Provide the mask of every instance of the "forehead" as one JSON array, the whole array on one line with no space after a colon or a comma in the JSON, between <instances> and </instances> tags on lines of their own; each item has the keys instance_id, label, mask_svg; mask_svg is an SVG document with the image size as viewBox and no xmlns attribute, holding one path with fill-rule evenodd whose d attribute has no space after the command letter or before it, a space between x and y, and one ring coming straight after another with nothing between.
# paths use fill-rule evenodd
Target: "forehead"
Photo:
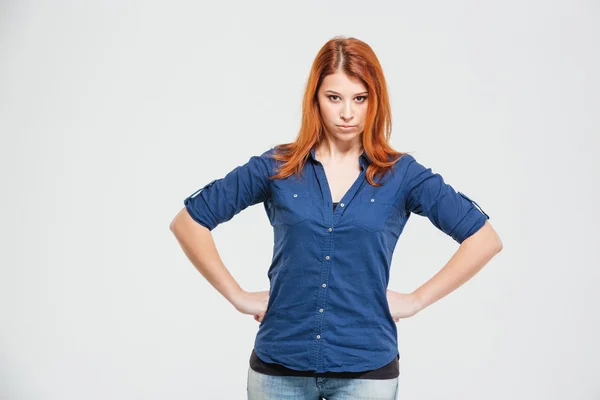
<instances>
[{"instance_id":1,"label":"forehead","mask_svg":"<svg viewBox=\"0 0 600 400\"><path fill-rule=\"evenodd\" d=\"M343 72L336 72L335 74L331 74L326 76L323 80L321 87L321 91L332 90L344 94L353 94L367 91L366 87L361 81L357 79L353 79L349 77Z\"/></svg>"}]
</instances>

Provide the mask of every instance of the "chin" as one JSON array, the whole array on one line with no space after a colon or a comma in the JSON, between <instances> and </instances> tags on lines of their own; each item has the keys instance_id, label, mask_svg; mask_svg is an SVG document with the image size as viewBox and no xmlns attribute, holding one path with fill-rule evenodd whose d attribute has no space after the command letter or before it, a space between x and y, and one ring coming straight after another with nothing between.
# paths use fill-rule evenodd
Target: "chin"
<instances>
[{"instance_id":1,"label":"chin","mask_svg":"<svg viewBox=\"0 0 600 400\"><path fill-rule=\"evenodd\" d=\"M359 134L353 132L351 133L337 133L337 132L333 135L337 138L344 141L350 141L356 138Z\"/></svg>"}]
</instances>

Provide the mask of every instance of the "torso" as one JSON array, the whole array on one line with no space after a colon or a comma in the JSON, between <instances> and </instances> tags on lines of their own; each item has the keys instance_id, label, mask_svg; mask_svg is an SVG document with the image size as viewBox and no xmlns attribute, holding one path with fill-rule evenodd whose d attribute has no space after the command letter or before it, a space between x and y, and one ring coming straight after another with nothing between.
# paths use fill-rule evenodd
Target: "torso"
<instances>
[{"instance_id":1,"label":"torso","mask_svg":"<svg viewBox=\"0 0 600 400\"><path fill-rule=\"evenodd\" d=\"M320 161L324 168L327 180L332 197L332 202L339 202L359 176L361 169L360 165L356 160L352 160L352 163L329 163L323 162L317 155L317 159Z\"/></svg>"},{"instance_id":2,"label":"torso","mask_svg":"<svg viewBox=\"0 0 600 400\"><path fill-rule=\"evenodd\" d=\"M396 358L386 365L376 369L358 372L331 372L317 373L313 371L301 371L290 369L282 365L275 363L268 363L259 358L254 349L253 349L249 360L250 366L253 370L263 374L275 376L293 376L316 377L316 376L337 378L356 379L391 379L399 377L399 352L396 356ZM333 210L334 212L338 202L333 202Z\"/></svg>"}]
</instances>

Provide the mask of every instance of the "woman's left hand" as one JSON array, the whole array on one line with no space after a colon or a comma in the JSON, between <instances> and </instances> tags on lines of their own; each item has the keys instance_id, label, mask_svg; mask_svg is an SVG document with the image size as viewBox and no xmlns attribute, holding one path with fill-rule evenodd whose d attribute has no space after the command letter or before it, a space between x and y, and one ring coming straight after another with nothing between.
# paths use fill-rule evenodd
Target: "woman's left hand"
<instances>
[{"instance_id":1,"label":"woman's left hand","mask_svg":"<svg viewBox=\"0 0 600 400\"><path fill-rule=\"evenodd\" d=\"M405 318L410 317L416 314L421 308L419 304L418 299L412 294L408 294L396 292L391 290L387 289L386 294L391 314L395 322L399 322L400 318Z\"/></svg>"}]
</instances>

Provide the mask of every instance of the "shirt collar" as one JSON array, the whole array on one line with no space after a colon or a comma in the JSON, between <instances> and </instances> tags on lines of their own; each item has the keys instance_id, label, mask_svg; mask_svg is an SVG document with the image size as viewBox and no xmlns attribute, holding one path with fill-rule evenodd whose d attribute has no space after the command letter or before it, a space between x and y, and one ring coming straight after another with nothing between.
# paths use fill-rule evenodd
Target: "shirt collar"
<instances>
[{"instance_id":1,"label":"shirt collar","mask_svg":"<svg viewBox=\"0 0 600 400\"><path fill-rule=\"evenodd\" d=\"M371 160L368 156L364 150L363 151L360 155L359 159L359 163L365 168L367 167L370 162L371 164ZM310 157L315 161L317 161L315 153L315 149L316 145L311 148L310 153Z\"/></svg>"}]
</instances>

